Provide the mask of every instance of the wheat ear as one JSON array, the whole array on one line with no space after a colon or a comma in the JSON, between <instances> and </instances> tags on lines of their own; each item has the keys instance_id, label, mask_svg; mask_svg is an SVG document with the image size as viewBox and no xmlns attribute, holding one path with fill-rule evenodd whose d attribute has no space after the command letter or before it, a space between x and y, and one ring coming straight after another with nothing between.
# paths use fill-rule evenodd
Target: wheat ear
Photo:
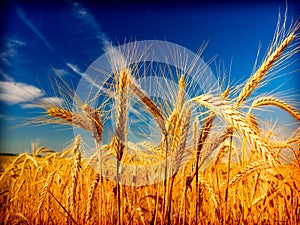
<instances>
[{"instance_id":1,"label":"wheat ear","mask_svg":"<svg viewBox=\"0 0 300 225\"><path fill-rule=\"evenodd\" d=\"M83 114L77 113L73 113L69 111L64 109L60 109L56 107L51 107L51 108L47 110L47 114L52 117L59 119L59 121L54 121L56 122L54 123L61 123L60 121L62 121L68 124L74 125L78 127L89 131L89 127L82 115Z\"/></svg>"},{"instance_id":2,"label":"wheat ear","mask_svg":"<svg viewBox=\"0 0 300 225\"><path fill-rule=\"evenodd\" d=\"M82 110L83 110L86 117L88 118L90 130L94 139L98 142L96 143L101 143L102 139L102 124L101 120L97 111L87 104L85 104L82 106Z\"/></svg>"},{"instance_id":3,"label":"wheat ear","mask_svg":"<svg viewBox=\"0 0 300 225\"><path fill-rule=\"evenodd\" d=\"M272 106L276 106L287 112L293 117L297 120L300 121L300 113L292 106L288 104L283 101L273 97L261 97L253 102L251 108L262 106L267 106L271 105Z\"/></svg>"},{"instance_id":4,"label":"wheat ear","mask_svg":"<svg viewBox=\"0 0 300 225\"><path fill-rule=\"evenodd\" d=\"M127 129L126 122L127 124L128 104L128 86L130 82L130 72L126 68L122 70L121 70L117 80L116 83L116 96L116 123L115 134L111 144L111 146L115 151L117 155L117 160L121 161L125 146L125 141Z\"/></svg>"},{"instance_id":5,"label":"wheat ear","mask_svg":"<svg viewBox=\"0 0 300 225\"><path fill-rule=\"evenodd\" d=\"M190 109L188 106L187 108L183 110L182 115L180 119L182 126L180 126L180 130L178 130L178 136L180 137L180 141L174 153L174 162L175 168L174 173L175 175L178 171L182 162L184 157L184 153L190 125L190 117L191 117L190 113Z\"/></svg>"},{"instance_id":6,"label":"wheat ear","mask_svg":"<svg viewBox=\"0 0 300 225\"><path fill-rule=\"evenodd\" d=\"M297 136L296 140L297 138L296 145L296 151L299 151L297 153L297 157L299 161L300 159L300 128L298 128L297 132Z\"/></svg>"},{"instance_id":7,"label":"wheat ear","mask_svg":"<svg viewBox=\"0 0 300 225\"><path fill-rule=\"evenodd\" d=\"M237 104L236 102L236 107L237 107L251 94L261 81L275 62L277 61L284 51L289 44L293 41L296 36L295 34L296 30L293 30L283 41L275 50L270 56L266 58L266 59L254 74L249 78L241 92L238 97Z\"/></svg>"},{"instance_id":8,"label":"wheat ear","mask_svg":"<svg viewBox=\"0 0 300 225\"><path fill-rule=\"evenodd\" d=\"M179 112L181 111L184 103L185 91L185 77L186 76L182 75L179 80L178 83L178 91L176 101L175 107L173 108Z\"/></svg>"},{"instance_id":9,"label":"wheat ear","mask_svg":"<svg viewBox=\"0 0 300 225\"><path fill-rule=\"evenodd\" d=\"M91 216L92 210L92 203L95 193L95 191L99 182L100 178L100 175L98 174L96 174L89 189L88 196L88 201L86 213L86 219L85 217L86 223L88 223Z\"/></svg>"},{"instance_id":10,"label":"wheat ear","mask_svg":"<svg viewBox=\"0 0 300 225\"><path fill-rule=\"evenodd\" d=\"M169 119L168 120L166 125L167 131L167 133L173 135L172 140L171 150L172 152L176 149L179 144L180 138L180 131L182 128L182 122L180 118L179 120L179 116L182 110L184 101L184 90L185 88L184 75L182 75L179 81L178 86L178 91L176 100L173 111L172 112Z\"/></svg>"},{"instance_id":11,"label":"wheat ear","mask_svg":"<svg viewBox=\"0 0 300 225\"><path fill-rule=\"evenodd\" d=\"M124 151L125 147L125 143L127 128L128 103L128 93L129 89L130 79L131 72L126 68L125 68L120 71L119 76L116 76L116 90L116 125L115 132L114 136L112 140L111 147L116 152L117 156L117 165L116 169L117 173L117 189L118 211L118 224L121 225L122 217L121 195L121 191L120 178L121 178L120 165Z\"/></svg>"},{"instance_id":12,"label":"wheat ear","mask_svg":"<svg viewBox=\"0 0 300 225\"><path fill-rule=\"evenodd\" d=\"M217 98L211 95L202 95L190 100L193 101L204 106L209 108L219 115L223 117L230 125L243 134L244 137L257 149L264 160L268 160L272 164L279 164L279 162L275 162L273 157L268 147L255 132L253 129L240 114L236 109L223 99Z\"/></svg>"},{"instance_id":13,"label":"wheat ear","mask_svg":"<svg viewBox=\"0 0 300 225\"><path fill-rule=\"evenodd\" d=\"M54 176L56 172L56 170L54 171L53 172L49 174L43 187L41 191L40 198L39 196L38 209L39 212L40 210L43 205L44 201L51 186Z\"/></svg>"},{"instance_id":14,"label":"wheat ear","mask_svg":"<svg viewBox=\"0 0 300 225\"><path fill-rule=\"evenodd\" d=\"M233 179L230 180L229 185L230 187L234 185L235 184L239 183L239 181L240 181L245 177L258 170L263 170L271 167L267 164L263 162L259 161L256 161L252 163L238 172L233 178Z\"/></svg>"},{"instance_id":15,"label":"wheat ear","mask_svg":"<svg viewBox=\"0 0 300 225\"><path fill-rule=\"evenodd\" d=\"M71 189L69 195L70 193L70 204L71 212L75 213L76 205L76 197L78 180L81 167L81 154L79 150L76 155L74 164L72 172L72 184Z\"/></svg>"},{"instance_id":16,"label":"wheat ear","mask_svg":"<svg viewBox=\"0 0 300 225\"><path fill-rule=\"evenodd\" d=\"M148 109L155 119L162 132L162 133L166 134L165 119L157 106L145 93L132 82L131 83L130 81L129 86L131 90L144 104Z\"/></svg>"}]
</instances>

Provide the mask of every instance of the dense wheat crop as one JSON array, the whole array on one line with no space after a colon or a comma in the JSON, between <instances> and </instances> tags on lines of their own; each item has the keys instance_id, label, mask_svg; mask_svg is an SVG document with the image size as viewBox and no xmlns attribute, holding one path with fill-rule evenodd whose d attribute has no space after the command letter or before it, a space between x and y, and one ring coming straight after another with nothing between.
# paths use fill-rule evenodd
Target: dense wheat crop
<instances>
[{"instance_id":1,"label":"dense wheat crop","mask_svg":"<svg viewBox=\"0 0 300 225\"><path fill-rule=\"evenodd\" d=\"M296 106L277 97L266 94L258 96L252 93L262 83L267 86L267 81L276 69L289 66L285 61L299 52L299 22L288 28L279 21L274 39L265 58L242 87L220 86L221 90L213 90L209 93L197 93L190 84L189 75L167 67L155 69L156 73L163 73L162 79L171 79L177 85L157 87L164 94L165 89L171 95L169 103L147 95L142 86L135 81L141 65L127 65L117 57L110 58L114 73L113 80L106 84L111 94L105 97L100 94L92 97L91 101L80 100L65 82L61 82L67 87L63 90L60 85L59 92L77 104L74 111L67 105L44 105L45 115L34 120L39 123L51 123L72 126L89 133L95 144L92 156L82 157L91 148L80 135L76 136L70 145L61 151L50 150L43 146L32 145L32 154L24 153L10 159L10 164L1 165L0 188L0 224L292 224L300 224L300 174L299 127L289 139L283 134L266 129L267 122L257 118L255 112L262 108L273 106L286 111L299 126L300 114ZM130 117L130 104L133 100L138 101L155 125L153 129L159 137L158 142L144 141L133 143L129 140L129 134L132 124L127 123ZM114 118L114 132L109 136L106 125L110 118ZM138 177L140 166L153 169L143 177ZM147 184L154 174L165 179ZM145 63L145 68L150 69L153 65ZM161 161L161 167L152 167ZM193 96L186 97L192 92Z\"/></svg>"}]
</instances>

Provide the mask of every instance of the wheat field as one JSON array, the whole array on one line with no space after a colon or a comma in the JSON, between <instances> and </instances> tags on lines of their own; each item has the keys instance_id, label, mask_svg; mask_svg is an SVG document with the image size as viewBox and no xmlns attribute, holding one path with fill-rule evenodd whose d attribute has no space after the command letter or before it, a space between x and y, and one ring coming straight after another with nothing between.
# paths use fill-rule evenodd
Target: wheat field
<instances>
[{"instance_id":1,"label":"wheat field","mask_svg":"<svg viewBox=\"0 0 300 225\"><path fill-rule=\"evenodd\" d=\"M41 124L56 124L73 127L88 132L95 142L95 153L89 158L82 155L90 149L83 137L77 135L65 149L55 151L32 143L32 153L24 153L14 157L2 158L0 182L0 224L158 224L300 224L300 218L300 114L294 104L267 93L256 97L254 93L256 88L262 84L267 87L270 76L276 69L290 66L284 62L299 52L299 22L287 28L284 21L279 20L275 36L265 57L256 69L242 86L221 86L220 92L203 93L187 98L187 94L190 90L188 75L176 71L170 77L177 83L176 87L159 87L171 93L172 102L163 102L146 95L142 87L134 81L139 68L123 66L120 70L114 68L114 81L107 84L113 94L99 101L94 100L101 96L92 96L92 101L86 101L77 97L71 87L62 81L57 90L64 98L77 103L75 112L69 105L44 105L45 114L31 122ZM160 136L160 143L142 142L133 144L128 140L130 105L132 99L139 101L146 113L152 117L155 125L154 131ZM298 127L291 137L266 129L268 121L257 119L255 112L273 106L285 111L295 120ZM123 165L148 167L158 162L165 162L163 170L154 170L154 174L166 178L148 185L136 185L135 177L126 177L128 173ZM115 122L113 132L105 143L107 132L105 125L110 118L109 113L114 114ZM171 73L172 69L165 68L155 70L164 73ZM115 101L112 107L107 110L108 101ZM146 177L140 179L140 184L151 178ZM132 185L128 185L128 179L132 179Z\"/></svg>"}]
</instances>

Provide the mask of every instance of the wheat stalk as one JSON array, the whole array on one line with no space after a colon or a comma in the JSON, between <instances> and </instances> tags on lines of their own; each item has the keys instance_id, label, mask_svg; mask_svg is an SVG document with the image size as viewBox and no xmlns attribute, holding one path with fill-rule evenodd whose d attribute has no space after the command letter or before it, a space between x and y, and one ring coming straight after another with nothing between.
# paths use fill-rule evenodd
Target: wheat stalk
<instances>
[{"instance_id":1,"label":"wheat stalk","mask_svg":"<svg viewBox=\"0 0 300 225\"><path fill-rule=\"evenodd\" d=\"M237 100L236 107L237 107L251 94L261 81L275 62L277 61L284 51L289 44L293 41L296 36L295 33L297 29L296 29L292 31L291 32L282 42L275 50L272 54L268 56L258 69L247 81L244 87L240 93Z\"/></svg>"},{"instance_id":2,"label":"wheat stalk","mask_svg":"<svg viewBox=\"0 0 300 225\"><path fill-rule=\"evenodd\" d=\"M131 76L130 72L126 67L120 71L119 76L116 76L116 104L116 124L115 133L111 145L112 149L114 149L117 155L117 169L116 167L117 175L117 188L118 210L118 225L121 225L122 218L121 203L121 193L120 178L121 174L120 169L120 162L121 162L125 147L125 143L127 128L128 103L128 92L130 81L130 76Z\"/></svg>"},{"instance_id":3,"label":"wheat stalk","mask_svg":"<svg viewBox=\"0 0 300 225\"><path fill-rule=\"evenodd\" d=\"M258 124L256 120L255 116L251 115L248 115L246 118L247 121L255 133L255 134L260 135Z\"/></svg>"},{"instance_id":4,"label":"wheat stalk","mask_svg":"<svg viewBox=\"0 0 300 225\"><path fill-rule=\"evenodd\" d=\"M271 167L270 166L270 165L263 163L265 162L258 161L256 161L252 163L238 172L234 177L234 178L230 180L229 185L231 187L236 184L244 178L254 172L258 170L263 170Z\"/></svg>"},{"instance_id":5,"label":"wheat stalk","mask_svg":"<svg viewBox=\"0 0 300 225\"><path fill-rule=\"evenodd\" d=\"M53 180L54 176L57 171L55 170L49 174L43 187L40 194L38 205L37 209L38 209L39 212L41 208L42 207L47 194L49 190Z\"/></svg>"},{"instance_id":6,"label":"wheat stalk","mask_svg":"<svg viewBox=\"0 0 300 225\"><path fill-rule=\"evenodd\" d=\"M130 82L130 73L126 68L122 70L121 70L117 80L116 89L117 98L116 101L116 123L115 134L111 145L115 150L117 154L117 159L120 161L122 157L125 145L125 141L127 129L126 122L127 124L128 104L128 86Z\"/></svg>"},{"instance_id":7,"label":"wheat stalk","mask_svg":"<svg viewBox=\"0 0 300 225\"><path fill-rule=\"evenodd\" d=\"M184 101L184 94L185 88L184 75L182 75L179 81L178 86L178 91L176 100L173 111L172 112L169 119L168 120L166 126L168 134L173 135L172 138L172 142L171 149L172 153L177 147L179 143L181 136L180 138L181 132L179 131L183 128L180 127L183 125L181 120L179 117L181 113Z\"/></svg>"},{"instance_id":8,"label":"wheat stalk","mask_svg":"<svg viewBox=\"0 0 300 225\"><path fill-rule=\"evenodd\" d=\"M154 117L163 134L166 134L165 119L159 109L153 101L139 88L132 82L131 83L130 81L129 86L131 90L144 104L148 109L150 112Z\"/></svg>"},{"instance_id":9,"label":"wheat stalk","mask_svg":"<svg viewBox=\"0 0 300 225\"><path fill-rule=\"evenodd\" d=\"M228 151L229 150L229 146L227 145L222 145L218 151L217 155L216 155L214 163L212 167L212 172L214 172L217 166L220 161Z\"/></svg>"},{"instance_id":10,"label":"wheat stalk","mask_svg":"<svg viewBox=\"0 0 300 225\"><path fill-rule=\"evenodd\" d=\"M189 130L190 124L190 116L191 118L190 112L190 108L188 107L182 112L183 114L180 119L182 125L178 131L178 136L180 137L180 141L174 153L174 163L175 167L174 174L177 174L178 171L182 162L184 155L185 148Z\"/></svg>"},{"instance_id":11,"label":"wheat stalk","mask_svg":"<svg viewBox=\"0 0 300 225\"><path fill-rule=\"evenodd\" d=\"M76 155L74 165L72 171L72 185L70 191L70 205L71 213L72 211L75 215L76 205L76 199L77 187L79 175L81 168L81 154L79 150Z\"/></svg>"},{"instance_id":12,"label":"wheat stalk","mask_svg":"<svg viewBox=\"0 0 300 225\"><path fill-rule=\"evenodd\" d=\"M92 211L92 202L94 198L95 192L96 189L100 179L100 175L98 174L96 174L89 189L88 194L88 201L87 205L85 221L88 223L90 219Z\"/></svg>"},{"instance_id":13,"label":"wheat stalk","mask_svg":"<svg viewBox=\"0 0 300 225\"><path fill-rule=\"evenodd\" d=\"M240 114L240 113L226 101L222 99L217 98L211 95L201 95L190 100L209 108L224 118L230 125L243 134L244 137L257 149L264 160L268 160L272 164L277 164L280 162L275 162L271 152L266 144L262 140L254 131L253 129Z\"/></svg>"},{"instance_id":14,"label":"wheat stalk","mask_svg":"<svg viewBox=\"0 0 300 225\"><path fill-rule=\"evenodd\" d=\"M219 204L217 200L217 197L215 192L213 188L209 183L209 182L204 179L201 179L200 181L202 188L206 189L207 190L212 201L215 208L216 209L218 208ZM203 193L203 190L202 191Z\"/></svg>"},{"instance_id":15,"label":"wheat stalk","mask_svg":"<svg viewBox=\"0 0 300 225\"><path fill-rule=\"evenodd\" d=\"M214 119L215 115L212 111L207 117L202 130L200 136L198 140L197 147L197 152L196 156L199 162L202 158L202 149L205 141L208 136L209 132L211 131L213 119Z\"/></svg>"},{"instance_id":16,"label":"wheat stalk","mask_svg":"<svg viewBox=\"0 0 300 225\"><path fill-rule=\"evenodd\" d=\"M178 91L177 95L176 102L174 109L179 112L181 111L184 103L185 91L185 77L186 76L182 75L179 80L178 83Z\"/></svg>"},{"instance_id":17,"label":"wheat stalk","mask_svg":"<svg viewBox=\"0 0 300 225\"><path fill-rule=\"evenodd\" d=\"M298 127L297 134L296 148L297 154L296 155L298 160L300 160L300 130Z\"/></svg>"},{"instance_id":18,"label":"wheat stalk","mask_svg":"<svg viewBox=\"0 0 300 225\"><path fill-rule=\"evenodd\" d=\"M87 104L85 104L82 106L82 110L83 110L85 115L88 119L90 123L90 125L89 125L93 138L98 142L96 143L101 143L102 139L102 124L101 120L97 111L92 108L92 107Z\"/></svg>"},{"instance_id":19,"label":"wheat stalk","mask_svg":"<svg viewBox=\"0 0 300 225\"><path fill-rule=\"evenodd\" d=\"M69 111L64 109L60 109L56 107L51 107L51 108L47 110L47 114L52 117L59 119L68 124L74 125L86 130L89 131L90 129L88 125L82 115L83 114L77 113L73 113ZM60 121L53 121L56 123L60 123Z\"/></svg>"},{"instance_id":20,"label":"wheat stalk","mask_svg":"<svg viewBox=\"0 0 300 225\"><path fill-rule=\"evenodd\" d=\"M287 112L293 117L297 120L300 121L300 113L292 106L283 101L273 97L261 97L253 102L251 108L262 106L267 106L271 105L272 106L276 106Z\"/></svg>"},{"instance_id":21,"label":"wheat stalk","mask_svg":"<svg viewBox=\"0 0 300 225\"><path fill-rule=\"evenodd\" d=\"M174 154L173 165L172 169L173 173L170 185L169 196L167 205L167 208L165 212L168 217L168 223L169 225L171 221L172 205L172 199L173 189L175 177L176 176L183 161L185 155L184 153L190 125L190 107L187 107L182 110L181 116L178 120L182 125L179 130L174 132L178 132L178 137L180 137L180 141L173 154Z\"/></svg>"}]
</instances>

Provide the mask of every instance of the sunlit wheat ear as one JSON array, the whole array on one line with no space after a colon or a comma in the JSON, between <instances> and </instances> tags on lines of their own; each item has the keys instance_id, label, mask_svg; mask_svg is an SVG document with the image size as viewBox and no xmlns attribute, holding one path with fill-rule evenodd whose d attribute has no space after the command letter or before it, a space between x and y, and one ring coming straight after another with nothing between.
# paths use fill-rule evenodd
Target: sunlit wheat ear
<instances>
[{"instance_id":1,"label":"sunlit wheat ear","mask_svg":"<svg viewBox=\"0 0 300 225\"><path fill-rule=\"evenodd\" d=\"M209 193L209 196L211 200L212 201L215 208L216 209L218 208L219 204L217 199L218 199L214 189L207 180L203 179L200 179L201 189L204 189L204 190L202 190L202 196L204 191L205 190L207 191L205 192Z\"/></svg>"},{"instance_id":2,"label":"sunlit wheat ear","mask_svg":"<svg viewBox=\"0 0 300 225\"><path fill-rule=\"evenodd\" d=\"M85 115L88 119L90 125L89 125L93 138L99 143L101 143L102 139L102 124L101 120L97 111L87 104L84 104L82 107L82 109Z\"/></svg>"},{"instance_id":3,"label":"sunlit wheat ear","mask_svg":"<svg viewBox=\"0 0 300 225\"><path fill-rule=\"evenodd\" d=\"M284 39L281 43L272 53L268 55L256 72L248 79L244 87L240 93L237 100L236 107L237 107L243 103L248 96L252 93L264 77L268 72L272 66L280 57L289 44L294 40L296 36L296 32L298 29L300 24L297 24ZM276 42L271 46L270 50L274 48L277 44ZM276 39L277 39L279 34L277 32L276 36L277 35Z\"/></svg>"},{"instance_id":4,"label":"sunlit wheat ear","mask_svg":"<svg viewBox=\"0 0 300 225\"><path fill-rule=\"evenodd\" d=\"M192 159L196 159L197 151L197 146L199 135L199 118L198 116L194 119L193 126L193 147L194 145L193 150L193 154Z\"/></svg>"},{"instance_id":5,"label":"sunlit wheat ear","mask_svg":"<svg viewBox=\"0 0 300 225\"><path fill-rule=\"evenodd\" d=\"M177 95L176 102L174 109L178 111L179 112L181 111L184 103L185 91L185 77L183 73L178 82L178 91Z\"/></svg>"},{"instance_id":6,"label":"sunlit wheat ear","mask_svg":"<svg viewBox=\"0 0 300 225\"><path fill-rule=\"evenodd\" d=\"M182 115L178 121L180 120L182 124L183 125L179 127L181 128L177 131L180 138L179 144L174 152L175 159L174 163L175 167L175 169L174 173L176 174L178 171L185 155L184 155L186 144L187 139L189 131L190 125L191 112L189 107L185 108L187 109L183 109L182 114Z\"/></svg>"},{"instance_id":7,"label":"sunlit wheat ear","mask_svg":"<svg viewBox=\"0 0 300 225\"><path fill-rule=\"evenodd\" d=\"M132 92L143 102L150 112L154 117L163 134L166 134L165 120L161 112L158 107L143 91L138 87L133 83L135 82L130 82L129 86Z\"/></svg>"},{"instance_id":8,"label":"sunlit wheat ear","mask_svg":"<svg viewBox=\"0 0 300 225\"><path fill-rule=\"evenodd\" d=\"M210 132L212 127L213 120L215 116L215 114L214 112L210 112L206 119L203 127L199 137L198 140L196 151L196 154L197 160L201 160L202 158L202 150L204 143Z\"/></svg>"},{"instance_id":9,"label":"sunlit wheat ear","mask_svg":"<svg viewBox=\"0 0 300 225\"><path fill-rule=\"evenodd\" d=\"M229 184L229 186L235 186L233 185L240 183L238 182L249 175L254 172L260 170L260 171L265 169L270 168L270 165L266 164L265 162L259 161L255 161L248 166L239 171L230 181Z\"/></svg>"},{"instance_id":10,"label":"sunlit wheat ear","mask_svg":"<svg viewBox=\"0 0 300 225\"><path fill-rule=\"evenodd\" d=\"M42 207L48 192L51 186L54 176L57 171L56 170L54 171L53 172L49 174L43 187L40 194L38 205L38 210L39 212Z\"/></svg>"},{"instance_id":11,"label":"sunlit wheat ear","mask_svg":"<svg viewBox=\"0 0 300 225\"><path fill-rule=\"evenodd\" d=\"M89 222L91 216L92 210L92 205L95 194L96 189L99 182L100 178L99 174L96 174L94 177L94 178L88 192L88 201L87 205L85 221L88 222Z\"/></svg>"},{"instance_id":12,"label":"sunlit wheat ear","mask_svg":"<svg viewBox=\"0 0 300 225\"><path fill-rule=\"evenodd\" d=\"M30 222L27 217L26 217L21 213L18 213L14 214L14 215L11 221L10 220L8 224L30 224Z\"/></svg>"},{"instance_id":13,"label":"sunlit wheat ear","mask_svg":"<svg viewBox=\"0 0 300 225\"><path fill-rule=\"evenodd\" d=\"M226 99L228 96L230 92L230 87L227 87L223 93L222 94L222 98Z\"/></svg>"},{"instance_id":14,"label":"sunlit wheat ear","mask_svg":"<svg viewBox=\"0 0 300 225\"><path fill-rule=\"evenodd\" d=\"M179 143L180 138L179 134L180 132L179 131L181 128L182 124L180 119L179 118L180 113L181 113L184 101L185 89L184 75L183 74L179 80L177 96L176 101L174 105L174 108L169 118L166 122L167 122L166 126L167 132L169 135L172 135L172 140L171 151L174 151L177 147Z\"/></svg>"},{"instance_id":15,"label":"sunlit wheat ear","mask_svg":"<svg viewBox=\"0 0 300 225\"><path fill-rule=\"evenodd\" d=\"M78 134L75 138L74 145L72 149L71 153L74 154L79 151L79 149L81 141L81 136Z\"/></svg>"},{"instance_id":16,"label":"sunlit wheat ear","mask_svg":"<svg viewBox=\"0 0 300 225\"><path fill-rule=\"evenodd\" d=\"M65 124L73 125L86 130L89 131L90 129L87 123L82 114L78 113L73 113L69 111L64 109L60 109L56 107L51 107L51 108L47 110L47 114L51 117L52 117L59 120L57 120L51 121L53 120L47 121L48 123Z\"/></svg>"},{"instance_id":17,"label":"sunlit wheat ear","mask_svg":"<svg viewBox=\"0 0 300 225\"><path fill-rule=\"evenodd\" d=\"M122 158L125 146L125 142L127 130L127 126L128 104L128 92L130 80L130 71L126 68L125 68L120 71L119 76L116 76L116 86L115 90L116 100L116 120L115 133L110 146L116 152L118 161L119 160L123 159Z\"/></svg>"},{"instance_id":18,"label":"sunlit wheat ear","mask_svg":"<svg viewBox=\"0 0 300 225\"><path fill-rule=\"evenodd\" d=\"M300 121L300 113L292 106L288 104L283 101L273 97L261 97L253 102L251 108L253 108L261 106L276 106L287 112L298 121Z\"/></svg>"},{"instance_id":19,"label":"sunlit wheat ear","mask_svg":"<svg viewBox=\"0 0 300 225\"><path fill-rule=\"evenodd\" d=\"M116 120L115 133L111 145L115 151L117 155L117 161L118 159L117 166L117 188L118 210L118 224L121 224L123 212L121 204L121 187L119 182L120 180L120 162L122 158L124 151L126 142L127 129L128 103L129 86L131 74L131 71L125 67L115 76L116 80L115 94L116 96Z\"/></svg>"},{"instance_id":20,"label":"sunlit wheat ear","mask_svg":"<svg viewBox=\"0 0 300 225\"><path fill-rule=\"evenodd\" d=\"M215 157L215 161L213 162L212 171L213 173L217 167L217 166L221 160L225 155L228 151L229 150L229 146L224 144L221 146L220 147Z\"/></svg>"},{"instance_id":21,"label":"sunlit wheat ear","mask_svg":"<svg viewBox=\"0 0 300 225\"><path fill-rule=\"evenodd\" d=\"M79 149L81 141L81 136L79 134L75 137L74 142L74 143L72 147L71 146L69 147L60 154L60 158L63 158L68 155L72 155L76 153L78 150L79 152Z\"/></svg>"},{"instance_id":22,"label":"sunlit wheat ear","mask_svg":"<svg viewBox=\"0 0 300 225\"><path fill-rule=\"evenodd\" d=\"M246 120L249 124L255 133L255 134L260 135L259 127L256 119L255 116L251 115L248 115L246 118Z\"/></svg>"},{"instance_id":23,"label":"sunlit wheat ear","mask_svg":"<svg viewBox=\"0 0 300 225\"><path fill-rule=\"evenodd\" d=\"M297 134L297 140L296 144L298 145L296 145L297 149L296 150L298 151L297 158L298 156L298 160L300 160L300 129L298 129Z\"/></svg>"},{"instance_id":24,"label":"sunlit wheat ear","mask_svg":"<svg viewBox=\"0 0 300 225\"><path fill-rule=\"evenodd\" d=\"M215 138L213 140L211 144L210 142L207 146L208 150L211 151L215 150L218 146L220 146L232 133L233 135L233 131L232 127L227 127L223 134L219 136L219 135Z\"/></svg>"},{"instance_id":25,"label":"sunlit wheat ear","mask_svg":"<svg viewBox=\"0 0 300 225\"><path fill-rule=\"evenodd\" d=\"M203 158L203 154L204 152L202 150L206 140L210 132L212 127L213 121L216 115L215 114L212 110L208 116L207 116L204 124L199 137L198 140L196 148L196 156L198 161L200 162L204 160ZM207 156L205 157L208 157L213 150L217 148L220 144L224 142L225 140L229 135L232 130L231 128L227 128L225 131L225 133L220 136L218 136L218 138L214 140L212 144L208 145L206 148L206 152ZM229 87L221 94L222 99L226 99L229 93L230 89Z\"/></svg>"},{"instance_id":26,"label":"sunlit wheat ear","mask_svg":"<svg viewBox=\"0 0 300 225\"><path fill-rule=\"evenodd\" d=\"M219 135L214 139L213 139L212 143L210 143L205 147L207 148L205 156L203 156L203 153L200 153L199 160L200 164L199 165L200 168L202 165L210 155L213 150L214 150L224 142L233 132L232 128L230 127L226 129L223 134L219 136ZM190 177L189 179L190 183L196 175L196 172L198 171L195 170Z\"/></svg>"},{"instance_id":27,"label":"sunlit wheat ear","mask_svg":"<svg viewBox=\"0 0 300 225\"><path fill-rule=\"evenodd\" d=\"M268 147L257 134L253 131L253 129L245 120L236 109L223 99L217 98L211 95L202 95L190 100L213 110L217 114L221 116L233 127L238 131L242 133L243 135L260 154L264 160L268 160L271 165L276 164L277 166L280 162L275 161Z\"/></svg>"},{"instance_id":28,"label":"sunlit wheat ear","mask_svg":"<svg viewBox=\"0 0 300 225\"><path fill-rule=\"evenodd\" d=\"M75 160L73 167L71 177L72 175L72 185L70 191L70 206L71 212L75 213L76 203L76 197L78 181L79 175L81 168L81 154L79 150L76 155Z\"/></svg>"}]
</instances>

